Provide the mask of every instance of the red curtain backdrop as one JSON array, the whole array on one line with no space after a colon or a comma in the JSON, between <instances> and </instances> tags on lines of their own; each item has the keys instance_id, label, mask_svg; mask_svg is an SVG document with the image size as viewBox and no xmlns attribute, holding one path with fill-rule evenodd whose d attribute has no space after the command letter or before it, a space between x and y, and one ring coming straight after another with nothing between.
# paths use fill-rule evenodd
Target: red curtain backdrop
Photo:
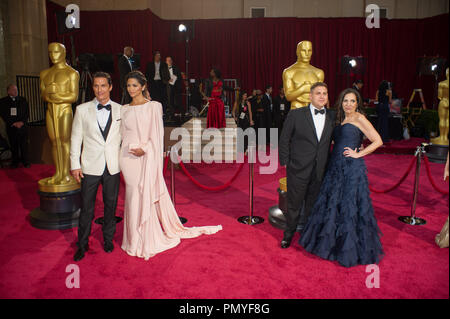
<instances>
[{"instance_id":1,"label":"red curtain backdrop","mask_svg":"<svg viewBox=\"0 0 450 319\"><path fill-rule=\"evenodd\" d=\"M325 81L329 85L330 99L332 103L339 91L350 85L357 78L362 78L365 83L362 94L367 98L374 98L379 83L384 79L394 83L394 89L401 98L408 100L414 88L423 88L426 102L430 108L433 103L433 76L416 76L417 59L421 56L440 56L448 59L448 28L449 14L425 19L382 19L380 29L368 29L365 24L365 18L277 18L198 20L194 21L194 37L189 42L189 77L198 79L207 77L211 68L216 67L220 69L224 78L238 78L242 88L248 91L254 88L263 89L268 84L273 84L276 93L282 81L281 77L282 71L296 61L296 44L304 39L313 42L313 54L311 64L325 71ZM149 10L131 11L85 11L81 10L80 23L82 28L73 34L76 54L85 53L103 53L116 54L122 52L125 45L132 45L137 53L141 53L141 70L145 71L145 64L152 60L152 50L160 50L163 57L170 54L181 70L185 71L185 43L172 41L170 36L172 28L177 26L179 21L162 20ZM349 77L340 74L340 58L345 55L366 57L366 74ZM61 36L57 34L55 12L64 8L47 0L48 37L50 42L55 41L63 42L68 47L67 52L71 51L69 35ZM113 74L114 83L118 86L118 74ZM445 71L438 80L444 80Z\"/></svg>"}]
</instances>

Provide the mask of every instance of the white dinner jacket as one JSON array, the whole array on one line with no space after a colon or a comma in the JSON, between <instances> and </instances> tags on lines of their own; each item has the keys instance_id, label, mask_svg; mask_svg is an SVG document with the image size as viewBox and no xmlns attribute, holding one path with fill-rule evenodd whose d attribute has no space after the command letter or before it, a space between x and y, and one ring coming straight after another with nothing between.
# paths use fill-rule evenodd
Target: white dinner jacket
<instances>
[{"instance_id":1,"label":"white dinner jacket","mask_svg":"<svg viewBox=\"0 0 450 319\"><path fill-rule=\"evenodd\" d=\"M121 105L111 101L111 112L112 120L109 132L106 141L103 137L97 119L95 99L91 101L77 106L72 126L71 143L70 151L71 169L82 169L83 174L99 176L103 174L106 165L111 176L120 172L119 161L119 155L121 143L121 135L120 128L121 122L120 115ZM81 164L80 161L80 153L81 155Z\"/></svg>"}]
</instances>

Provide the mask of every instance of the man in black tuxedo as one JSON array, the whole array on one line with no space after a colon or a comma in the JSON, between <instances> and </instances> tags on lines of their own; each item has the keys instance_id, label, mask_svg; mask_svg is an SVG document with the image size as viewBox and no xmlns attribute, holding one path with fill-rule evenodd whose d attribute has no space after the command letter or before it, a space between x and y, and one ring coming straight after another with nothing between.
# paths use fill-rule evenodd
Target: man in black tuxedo
<instances>
[{"instance_id":1,"label":"man in black tuxedo","mask_svg":"<svg viewBox=\"0 0 450 319\"><path fill-rule=\"evenodd\" d=\"M149 84L149 88L150 94L152 100L160 102L163 106L164 115L166 114L167 106L167 85L170 79L170 76L167 64L163 61L161 61L161 55L159 51L154 51L153 61L149 62L146 67L146 77Z\"/></svg>"},{"instance_id":2,"label":"man in black tuxedo","mask_svg":"<svg viewBox=\"0 0 450 319\"><path fill-rule=\"evenodd\" d=\"M267 144L269 143L270 139L270 129L272 126L272 121L273 103L271 95L273 90L271 85L267 85L266 88L265 93L262 97L262 101L261 101L264 108L264 122L266 129L266 140Z\"/></svg>"},{"instance_id":3,"label":"man in black tuxedo","mask_svg":"<svg viewBox=\"0 0 450 319\"><path fill-rule=\"evenodd\" d=\"M181 111L181 105L182 83L182 79L181 72L178 67L174 65L172 57L168 56L166 59L166 63L168 67L170 77L167 86L167 114L170 118L174 113L185 113Z\"/></svg>"},{"instance_id":4,"label":"man in black tuxedo","mask_svg":"<svg viewBox=\"0 0 450 319\"><path fill-rule=\"evenodd\" d=\"M7 88L7 92L8 96L0 99L0 115L5 123L7 133L12 153L12 167L16 169L21 161L26 168L30 167L28 156L28 129L27 124L29 113L29 106L27 101L24 97L18 96L18 89L16 85L10 84Z\"/></svg>"},{"instance_id":5,"label":"man in black tuxedo","mask_svg":"<svg viewBox=\"0 0 450 319\"><path fill-rule=\"evenodd\" d=\"M290 103L286 98L284 92L283 86L280 86L279 91L279 95L275 96L273 99L273 111L274 125L278 130L279 134L280 134L282 130L283 124L290 109Z\"/></svg>"},{"instance_id":6,"label":"man in black tuxedo","mask_svg":"<svg viewBox=\"0 0 450 319\"><path fill-rule=\"evenodd\" d=\"M124 48L124 53L119 59L118 64L120 80L120 86L122 90L122 94L121 103L122 105L131 103L131 98L129 95L126 87L125 78L127 74L136 68L132 59L134 53L134 49L128 46Z\"/></svg>"},{"instance_id":7,"label":"man in black tuxedo","mask_svg":"<svg viewBox=\"0 0 450 319\"><path fill-rule=\"evenodd\" d=\"M306 224L321 186L322 179L324 175L329 155L332 133L335 121L335 114L332 110L324 109L329 97L326 83L318 82L311 86L310 97L311 102L309 106L295 109L291 109L284 124L279 144L279 156L281 165L287 167L287 209L285 213L287 225L281 244L281 248L288 248L297 229L302 230ZM303 202L305 202L304 209L300 212Z\"/></svg>"}]
</instances>

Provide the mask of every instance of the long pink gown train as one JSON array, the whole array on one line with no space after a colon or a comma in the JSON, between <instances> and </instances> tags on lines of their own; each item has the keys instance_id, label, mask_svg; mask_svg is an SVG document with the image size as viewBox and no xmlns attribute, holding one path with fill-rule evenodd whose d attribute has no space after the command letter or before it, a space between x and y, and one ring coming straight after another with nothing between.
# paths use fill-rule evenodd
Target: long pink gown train
<instances>
[{"instance_id":1,"label":"long pink gown train","mask_svg":"<svg viewBox=\"0 0 450 319\"><path fill-rule=\"evenodd\" d=\"M223 228L219 225L215 226L195 227L187 228L182 225L171 201L163 176L163 140L164 130L162 116L162 105L158 102L151 101L144 104L135 106L126 105L121 108L121 130L123 140L120 155L120 165L126 186L124 214L124 228L123 239L121 248L130 255L148 259L157 254L178 245L181 238L192 238L205 234L214 234ZM145 151L145 155L137 157L129 153L129 149L139 147Z\"/></svg>"}]
</instances>

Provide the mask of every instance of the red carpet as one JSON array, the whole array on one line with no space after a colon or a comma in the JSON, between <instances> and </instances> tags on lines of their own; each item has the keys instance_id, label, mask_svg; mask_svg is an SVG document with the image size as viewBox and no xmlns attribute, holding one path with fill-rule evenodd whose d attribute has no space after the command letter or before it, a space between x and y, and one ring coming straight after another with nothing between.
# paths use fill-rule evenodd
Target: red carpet
<instances>
[{"instance_id":1,"label":"red carpet","mask_svg":"<svg viewBox=\"0 0 450 319\"><path fill-rule=\"evenodd\" d=\"M74 263L72 259L75 250L76 230L50 231L36 229L29 225L28 213L39 205L39 198L36 192L38 179L48 176L52 173L52 166L34 165L29 169L0 169L1 233L0 264L0 298L378 298L449 298L449 251L435 246L434 239L448 217L448 198L434 191L423 168L416 215L427 220L426 226L410 226L397 221L398 216L410 214L413 174L409 176L401 186L389 194L372 194L375 213L383 235L381 239L386 254L380 265L380 288L368 289L365 284L367 275L365 265L347 269L307 253L297 244L298 234L294 239L292 247L284 251L278 246L283 233L267 222L268 208L277 203L278 179L286 175L281 167L275 175L256 175L254 191L255 214L263 217L267 220L261 225L249 226L238 223L237 218L248 213L248 169L247 164L229 189L218 192L206 192L194 186L181 171L177 171L177 209L180 215L188 218L187 226L223 224L223 230L216 235L184 240L179 246L146 261L129 256L120 249L123 223L118 224L114 252L107 255L102 248L102 236L100 226L94 223L90 243L90 250L80 263L80 289L67 289L65 283L67 265ZM371 185L379 189L387 188L398 180L410 161L410 155L371 155L366 159ZM229 179L239 164L190 165L186 165L193 176L205 185L216 186ZM441 188L448 189L448 185L442 181L443 165L431 163L432 173ZM124 191L122 187L117 214L122 216ZM102 205L99 201L96 211L97 217L102 215Z\"/></svg>"}]
</instances>

